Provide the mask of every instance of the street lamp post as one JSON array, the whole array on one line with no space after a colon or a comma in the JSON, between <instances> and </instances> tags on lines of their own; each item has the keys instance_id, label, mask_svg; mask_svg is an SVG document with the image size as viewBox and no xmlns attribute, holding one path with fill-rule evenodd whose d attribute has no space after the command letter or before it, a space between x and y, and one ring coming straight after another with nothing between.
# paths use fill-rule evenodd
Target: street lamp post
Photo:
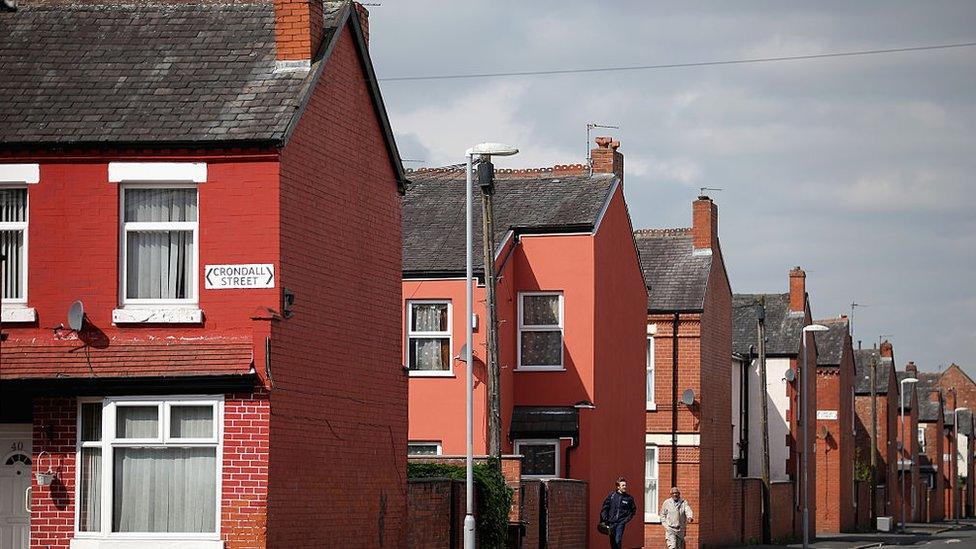
<instances>
[{"instance_id":1,"label":"street lamp post","mask_svg":"<svg viewBox=\"0 0 976 549\"><path fill-rule=\"evenodd\" d=\"M807 417L808 393L808 373L806 337L808 333L829 331L828 327L818 324L811 324L803 328L801 341L802 355L801 388L801 399L802 435L803 445L802 458L803 488L803 549L809 548L809 491L808 476L809 464L808 427L807 423L811 419Z\"/></svg>"},{"instance_id":2,"label":"street lamp post","mask_svg":"<svg viewBox=\"0 0 976 549\"><path fill-rule=\"evenodd\" d=\"M917 383L919 379L906 377L900 381L900 405L902 440L902 450L904 451L907 444L910 449L909 440L905 428L905 406L904 402L905 390L905 385ZM901 529L904 533L906 523L905 500L905 474L899 465L899 470L901 478L900 503L902 519L901 522Z\"/></svg>"},{"instance_id":3,"label":"street lamp post","mask_svg":"<svg viewBox=\"0 0 976 549\"><path fill-rule=\"evenodd\" d=\"M464 549L475 549L475 519L473 515L474 490L473 481L473 320L473 227L472 196L473 192L472 171L475 156L486 160L493 156L509 156L519 153L517 148L499 143L482 143L466 151L466 307L466 344L465 348L466 374L466 513L464 523Z\"/></svg>"},{"instance_id":4,"label":"street lamp post","mask_svg":"<svg viewBox=\"0 0 976 549\"><path fill-rule=\"evenodd\" d=\"M957 465L959 452L958 443L958 413L961 411L968 411L968 407L956 407L954 410L953 438L952 445L953 450L950 463L950 471L954 469L953 465ZM959 497L960 493L958 467L955 467L956 471L952 478L953 488L953 492L952 496L953 504L953 513L957 525L961 508Z\"/></svg>"}]
</instances>

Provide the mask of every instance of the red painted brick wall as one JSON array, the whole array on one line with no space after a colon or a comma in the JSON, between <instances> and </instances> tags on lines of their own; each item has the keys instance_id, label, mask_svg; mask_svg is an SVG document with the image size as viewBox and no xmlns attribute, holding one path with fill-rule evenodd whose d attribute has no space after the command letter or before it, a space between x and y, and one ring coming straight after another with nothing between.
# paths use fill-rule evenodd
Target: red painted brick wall
<instances>
[{"instance_id":1,"label":"red painted brick wall","mask_svg":"<svg viewBox=\"0 0 976 549\"><path fill-rule=\"evenodd\" d=\"M227 549L265 548L265 518L267 491L267 466L269 415L267 395L262 393L226 395L224 405L224 430L222 476L221 538L225 540ZM77 400L72 397L45 397L34 399L33 461L36 469L52 467L57 477L51 486L38 486L34 477L31 503L31 549L45 549L68 546L74 534L75 510L75 481L77 426ZM39 461L40 451L48 452Z\"/></svg>"},{"instance_id":2,"label":"red painted brick wall","mask_svg":"<svg viewBox=\"0 0 976 549\"><path fill-rule=\"evenodd\" d=\"M401 366L401 202L379 120L372 105L350 29L345 27L298 125L281 157L281 284L296 293L295 315L272 326L272 353L276 386L272 389L268 519L268 545L279 547L318 547L341 539L346 547L399 547L405 535L406 495L407 378Z\"/></svg>"}]
</instances>

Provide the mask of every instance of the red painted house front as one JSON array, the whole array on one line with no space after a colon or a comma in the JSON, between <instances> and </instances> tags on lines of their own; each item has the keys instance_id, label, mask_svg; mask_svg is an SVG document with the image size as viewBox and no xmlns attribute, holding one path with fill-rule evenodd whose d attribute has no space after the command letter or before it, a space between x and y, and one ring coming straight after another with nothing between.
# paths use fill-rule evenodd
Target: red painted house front
<instances>
[{"instance_id":1,"label":"red painted house front","mask_svg":"<svg viewBox=\"0 0 976 549\"><path fill-rule=\"evenodd\" d=\"M595 528L600 506L618 476L627 476L641 515L642 443L642 409L646 294L622 190L622 162L616 174L599 162L600 157L621 154L606 145L594 151L594 175L581 165L531 170L498 170L494 200L497 249L494 257L498 283L499 351L503 453L523 454L522 477L579 479L588 481L588 537L593 548L608 542ZM465 451L465 364L459 360L465 337L464 261L464 173L455 168L413 171L404 206L403 318L405 327L404 365L410 370L410 451L414 454L464 455ZM487 453L487 403L485 353L485 288L480 281L474 295L477 328L474 335L474 453ZM481 219L479 207L475 216L476 271L481 272ZM626 532L625 547L641 546L641 528L630 527Z\"/></svg>"},{"instance_id":2,"label":"red painted house front","mask_svg":"<svg viewBox=\"0 0 976 549\"><path fill-rule=\"evenodd\" d=\"M285 2L27 6L0 16L0 142L0 222L4 281L0 362L0 478L18 491L12 501L31 512L0 524L4 548L105 547L209 548L324 547L340 539L345 547L399 547L405 514L406 378L400 368L400 190L405 182L364 43L363 23L345 3Z\"/></svg>"}]
</instances>

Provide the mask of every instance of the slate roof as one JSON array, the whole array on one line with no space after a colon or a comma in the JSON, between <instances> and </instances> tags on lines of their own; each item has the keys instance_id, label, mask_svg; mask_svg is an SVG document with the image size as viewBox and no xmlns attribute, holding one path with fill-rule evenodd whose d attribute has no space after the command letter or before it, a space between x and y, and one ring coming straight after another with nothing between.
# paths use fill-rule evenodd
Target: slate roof
<instances>
[{"instance_id":1,"label":"slate roof","mask_svg":"<svg viewBox=\"0 0 976 549\"><path fill-rule=\"evenodd\" d=\"M510 430L510 439L525 438L579 437L579 410L572 406L514 406Z\"/></svg>"},{"instance_id":2,"label":"slate roof","mask_svg":"<svg viewBox=\"0 0 976 549\"><path fill-rule=\"evenodd\" d=\"M958 430L959 434L968 435L973 435L972 415L972 411L960 411L958 415L959 419L959 423Z\"/></svg>"},{"instance_id":3,"label":"slate roof","mask_svg":"<svg viewBox=\"0 0 976 549\"><path fill-rule=\"evenodd\" d=\"M814 336L817 348L818 358L817 357L818 366L839 366L843 358L843 354L846 340L849 332L849 322L847 318L830 318L832 319L815 320L814 323L823 325L829 329L825 332L817 332Z\"/></svg>"},{"instance_id":4,"label":"slate roof","mask_svg":"<svg viewBox=\"0 0 976 549\"><path fill-rule=\"evenodd\" d=\"M870 367L872 359L877 364L875 377L876 385L875 390L876 394L887 394L889 377L892 367L892 360L888 357L881 357L878 349L858 349L854 351L855 369L855 393L861 395L870 394Z\"/></svg>"},{"instance_id":5,"label":"slate roof","mask_svg":"<svg viewBox=\"0 0 976 549\"><path fill-rule=\"evenodd\" d=\"M640 257L641 266L648 291L648 311L702 311L712 260L711 253L695 253L693 246L693 238L689 228L679 229L644 229L635 231L635 240Z\"/></svg>"},{"instance_id":6,"label":"slate roof","mask_svg":"<svg viewBox=\"0 0 976 549\"><path fill-rule=\"evenodd\" d=\"M617 179L611 174L553 176L550 172L532 172L528 170L497 170L496 175L496 189L493 197L496 247L502 245L502 239L510 229L519 233L592 231L610 198ZM465 269L465 177L463 169L442 168L408 172L411 183L405 194L403 202L403 276L462 274ZM480 190L476 189L474 208L474 265L477 272L483 272Z\"/></svg>"},{"instance_id":7,"label":"slate roof","mask_svg":"<svg viewBox=\"0 0 976 549\"><path fill-rule=\"evenodd\" d=\"M926 422L928 423L937 422L940 414L940 404L931 400L928 391L921 390L919 394L919 422Z\"/></svg>"},{"instance_id":8,"label":"slate roof","mask_svg":"<svg viewBox=\"0 0 976 549\"><path fill-rule=\"evenodd\" d=\"M909 377L908 373L904 371L896 371L896 385L898 388L900 398L900 392L904 386L900 382L907 377ZM906 397L904 403L904 409L907 411L911 410L912 406L911 405L910 392ZM923 393L919 391L917 395L918 400L921 401L924 397Z\"/></svg>"},{"instance_id":9,"label":"slate roof","mask_svg":"<svg viewBox=\"0 0 976 549\"><path fill-rule=\"evenodd\" d=\"M271 1L241 0L234 2L172 2L157 0L122 3L93 2L32 4L26 0L17 11L0 13L0 132L0 143L7 147L30 145L52 146L115 143L156 145L205 143L282 142L316 72L312 70L276 70L274 9ZM335 3L328 2L327 9L329 24L323 41L329 42L339 18Z\"/></svg>"},{"instance_id":10,"label":"slate roof","mask_svg":"<svg viewBox=\"0 0 976 549\"><path fill-rule=\"evenodd\" d=\"M732 349L734 353L745 356L750 352L750 348L758 352L756 333L758 310L756 305L762 298L765 304L766 356L797 356L799 352L801 331L804 325L805 312L789 312L789 294L734 294L732 315L733 327L732 338L733 342Z\"/></svg>"}]
</instances>

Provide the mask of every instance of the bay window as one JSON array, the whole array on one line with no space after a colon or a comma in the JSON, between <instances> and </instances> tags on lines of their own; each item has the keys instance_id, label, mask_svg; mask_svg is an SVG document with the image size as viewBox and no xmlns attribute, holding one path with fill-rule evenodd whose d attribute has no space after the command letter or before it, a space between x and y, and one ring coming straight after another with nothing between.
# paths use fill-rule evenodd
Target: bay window
<instances>
[{"instance_id":1,"label":"bay window","mask_svg":"<svg viewBox=\"0 0 976 549\"><path fill-rule=\"evenodd\" d=\"M27 188L0 187L0 254L7 256L2 265L2 291L0 295L4 303L26 304L27 246Z\"/></svg>"},{"instance_id":2,"label":"bay window","mask_svg":"<svg viewBox=\"0 0 976 549\"><path fill-rule=\"evenodd\" d=\"M153 186L133 185L122 187L122 298L123 305L176 305L197 303L198 196L196 186Z\"/></svg>"},{"instance_id":3,"label":"bay window","mask_svg":"<svg viewBox=\"0 0 976 549\"><path fill-rule=\"evenodd\" d=\"M518 370L564 370L563 359L563 297L561 293L553 292L519 293L519 355Z\"/></svg>"},{"instance_id":4,"label":"bay window","mask_svg":"<svg viewBox=\"0 0 976 549\"><path fill-rule=\"evenodd\" d=\"M451 373L451 334L450 330L451 314L451 305L449 301L425 301L408 301L408 336L407 365L411 374L428 375L442 375Z\"/></svg>"},{"instance_id":5,"label":"bay window","mask_svg":"<svg viewBox=\"0 0 976 549\"><path fill-rule=\"evenodd\" d=\"M135 398L80 401L78 414L77 529L80 537L102 536L106 537L161 534L179 534L185 537L207 539L219 534L219 495L222 402L219 397L184 397L170 400Z\"/></svg>"}]
</instances>

